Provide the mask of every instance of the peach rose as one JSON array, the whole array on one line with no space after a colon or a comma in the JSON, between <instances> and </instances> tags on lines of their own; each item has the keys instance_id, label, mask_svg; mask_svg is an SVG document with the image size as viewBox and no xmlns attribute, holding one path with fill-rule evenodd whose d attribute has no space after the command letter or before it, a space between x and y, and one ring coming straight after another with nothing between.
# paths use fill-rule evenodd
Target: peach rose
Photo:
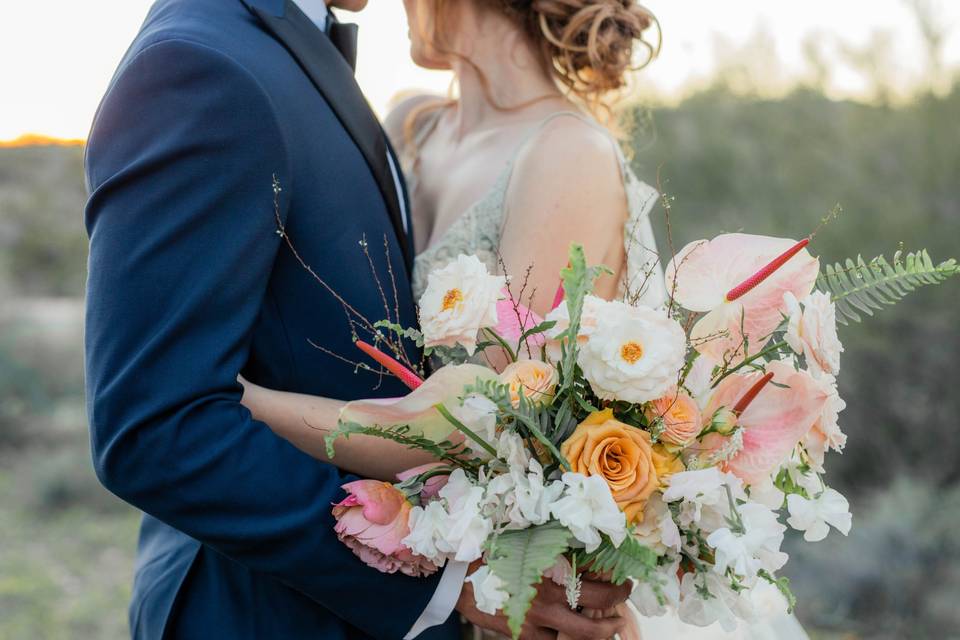
<instances>
[{"instance_id":1,"label":"peach rose","mask_svg":"<svg viewBox=\"0 0 960 640\"><path fill-rule=\"evenodd\" d=\"M335 530L339 539L369 566L385 573L399 572L414 577L428 576L436 572L437 568L431 561L414 553L401 542L410 533L409 517L412 506L407 500L405 495L390 483L373 480L358 480L342 486L348 495L345 499L333 507L333 514L336 520Z\"/></svg>"},{"instance_id":2,"label":"peach rose","mask_svg":"<svg viewBox=\"0 0 960 640\"><path fill-rule=\"evenodd\" d=\"M519 399L521 394L535 404L547 403L551 400L559 380L558 372L552 365L536 360L521 360L509 365L500 376L500 382L509 386L513 405L519 406Z\"/></svg>"},{"instance_id":3,"label":"peach rose","mask_svg":"<svg viewBox=\"0 0 960 640\"><path fill-rule=\"evenodd\" d=\"M649 433L615 420L612 410L607 409L593 414L580 424L568 440L562 444L561 453L570 463L574 472L589 476L601 476L607 483L616 502L627 518L628 524L642 521L646 501L659 486L660 482L657 471L657 462ZM666 459L660 459L661 466L668 467Z\"/></svg>"},{"instance_id":4,"label":"peach rose","mask_svg":"<svg viewBox=\"0 0 960 640\"><path fill-rule=\"evenodd\" d=\"M685 447L692 443L700 433L702 429L702 415L698 405L688 394L674 388L665 396L652 402L646 412L649 420L662 419L663 429L660 440L670 445Z\"/></svg>"}]
</instances>

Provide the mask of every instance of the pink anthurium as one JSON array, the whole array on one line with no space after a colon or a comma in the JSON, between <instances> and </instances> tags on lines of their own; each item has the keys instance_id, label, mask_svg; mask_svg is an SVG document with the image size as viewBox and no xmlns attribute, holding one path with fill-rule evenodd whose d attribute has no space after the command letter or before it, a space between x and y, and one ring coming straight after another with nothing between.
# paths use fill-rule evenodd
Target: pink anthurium
<instances>
[{"instance_id":1,"label":"pink anthurium","mask_svg":"<svg viewBox=\"0 0 960 640\"><path fill-rule=\"evenodd\" d=\"M463 394L464 388L481 380L496 380L496 372L484 366L470 364L442 367L408 395L401 398L364 400L350 402L341 411L340 418L343 422L359 424L363 426L388 428L407 425L418 434L435 441L441 441L451 434L453 427L435 408L440 404L452 409Z\"/></svg>"},{"instance_id":2,"label":"pink anthurium","mask_svg":"<svg viewBox=\"0 0 960 640\"><path fill-rule=\"evenodd\" d=\"M795 369L787 363L777 361L767 364L767 374L753 373L742 375L732 375L722 381L708 401L704 414L711 417L721 408L733 409L746 405L736 422L743 431L743 448L725 464L725 469L735 474L747 484L760 484L768 478L804 438L820 417L827 399L822 387L809 373ZM772 384L757 385L771 374ZM753 391L757 391L750 403L742 402Z\"/></svg>"},{"instance_id":3,"label":"pink anthurium","mask_svg":"<svg viewBox=\"0 0 960 640\"><path fill-rule=\"evenodd\" d=\"M666 273L668 290L673 292L674 300L685 309L706 314L692 329L690 339L698 351L716 361L721 361L742 355L744 339L748 342L750 351L754 353L764 345L782 320L784 308L783 295L789 291L801 301L812 292L819 273L819 260L806 251L807 240L802 241L745 234L724 234L709 241L703 240L691 243L682 249L668 266Z\"/></svg>"},{"instance_id":4,"label":"pink anthurium","mask_svg":"<svg viewBox=\"0 0 960 640\"><path fill-rule=\"evenodd\" d=\"M505 298L500 300L497 304L498 325L496 329L497 334L513 346L518 344L523 333L537 326L543 322L542 318L531 310L513 299L508 289L504 289ZM527 341L530 347L538 347L543 345L546 339L542 332L528 337Z\"/></svg>"}]
</instances>

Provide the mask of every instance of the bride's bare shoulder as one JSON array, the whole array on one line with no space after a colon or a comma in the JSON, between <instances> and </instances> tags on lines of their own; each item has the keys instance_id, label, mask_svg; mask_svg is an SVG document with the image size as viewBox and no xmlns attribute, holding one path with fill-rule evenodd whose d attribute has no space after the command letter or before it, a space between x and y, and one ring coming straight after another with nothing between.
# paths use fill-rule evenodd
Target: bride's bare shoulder
<instances>
[{"instance_id":1,"label":"bride's bare shoulder","mask_svg":"<svg viewBox=\"0 0 960 640\"><path fill-rule=\"evenodd\" d=\"M618 220L626 216L626 201L619 154L613 136L598 126L575 117L558 117L551 120L537 132L518 155L510 188L509 200L522 207L539 202L538 210L555 217L570 215L581 219L585 215L598 222ZM543 203L555 203L548 211Z\"/></svg>"},{"instance_id":2,"label":"bride's bare shoulder","mask_svg":"<svg viewBox=\"0 0 960 640\"><path fill-rule=\"evenodd\" d=\"M416 92L398 96L393 100L384 123L384 130L397 151L402 154L408 137L411 116L432 105L439 105L447 102L444 98L435 94Z\"/></svg>"}]
</instances>

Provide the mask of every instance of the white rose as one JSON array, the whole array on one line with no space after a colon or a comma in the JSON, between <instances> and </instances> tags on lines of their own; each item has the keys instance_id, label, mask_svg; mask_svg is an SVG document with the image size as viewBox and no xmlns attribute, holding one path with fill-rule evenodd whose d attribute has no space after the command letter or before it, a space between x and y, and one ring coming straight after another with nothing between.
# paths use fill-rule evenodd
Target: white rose
<instances>
[{"instance_id":1,"label":"white rose","mask_svg":"<svg viewBox=\"0 0 960 640\"><path fill-rule=\"evenodd\" d=\"M468 577L465 581L473 584L477 608L481 611L490 615L494 615L503 608L509 596L504 589L505 583L488 568L485 564Z\"/></svg>"},{"instance_id":2,"label":"white rose","mask_svg":"<svg viewBox=\"0 0 960 640\"><path fill-rule=\"evenodd\" d=\"M810 372L816 377L826 373L836 375L840 369L840 356L844 349L838 337L836 321L836 308L829 294L817 291L806 298L802 306L791 292L784 293L784 301L789 319L785 340L796 353L805 355Z\"/></svg>"},{"instance_id":3,"label":"white rose","mask_svg":"<svg viewBox=\"0 0 960 640\"><path fill-rule=\"evenodd\" d=\"M677 381L679 373L685 364L686 336L681 326L662 312L646 307L635 307L619 302L610 302L605 306L596 328L580 352L579 363L592 388L600 399L643 403L662 397Z\"/></svg>"},{"instance_id":4,"label":"white rose","mask_svg":"<svg viewBox=\"0 0 960 640\"><path fill-rule=\"evenodd\" d=\"M475 352L479 332L485 328L496 327L498 323L497 305L506 284L506 277L490 275L487 268L476 256L462 255L445 267L429 274L427 288L420 300L420 322L426 347L463 345L471 355Z\"/></svg>"}]
</instances>

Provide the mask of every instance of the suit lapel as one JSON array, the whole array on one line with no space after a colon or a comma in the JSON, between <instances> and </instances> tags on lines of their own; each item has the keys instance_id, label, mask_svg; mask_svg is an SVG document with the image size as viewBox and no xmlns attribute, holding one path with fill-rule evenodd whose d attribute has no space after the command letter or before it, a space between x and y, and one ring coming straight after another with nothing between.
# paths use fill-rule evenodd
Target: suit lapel
<instances>
[{"instance_id":1,"label":"suit lapel","mask_svg":"<svg viewBox=\"0 0 960 640\"><path fill-rule=\"evenodd\" d=\"M318 29L302 11L288 0L281 6L278 0L241 0L262 21L268 31L281 42L298 62L317 89L324 97L364 157L377 182L388 209L393 227L408 270L412 264L412 251L403 223L399 200L404 194L398 194L387 160L388 146L384 133L355 81L352 69L327 36Z\"/></svg>"}]
</instances>

